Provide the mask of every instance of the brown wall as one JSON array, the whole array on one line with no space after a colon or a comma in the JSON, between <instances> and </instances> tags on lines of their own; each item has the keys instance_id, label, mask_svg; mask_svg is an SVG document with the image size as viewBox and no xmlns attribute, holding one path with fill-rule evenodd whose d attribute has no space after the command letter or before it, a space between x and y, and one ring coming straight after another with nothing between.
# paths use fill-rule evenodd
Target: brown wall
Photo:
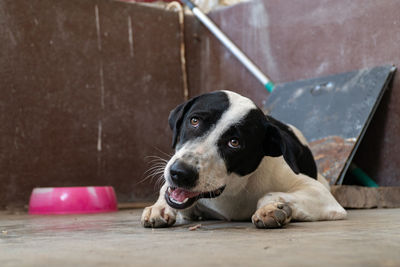
<instances>
[{"instance_id":1,"label":"brown wall","mask_svg":"<svg viewBox=\"0 0 400 267\"><path fill-rule=\"evenodd\" d=\"M182 93L179 51L178 19L176 14L157 9L108 1L92 0L42 0L38 1L12 0L0 2L0 185L0 206L27 203L31 189L36 186L114 185L121 201L138 201L153 198L153 183L149 180L139 184L149 166L149 154L165 157L160 151L170 152L170 133L166 122L170 110L182 100ZM131 26L133 43L129 42L129 22Z\"/></svg>"},{"instance_id":2,"label":"brown wall","mask_svg":"<svg viewBox=\"0 0 400 267\"><path fill-rule=\"evenodd\" d=\"M226 34L253 59L257 65L277 83L317 77L369 67L387 64L394 64L400 67L400 28L400 1L333 0L325 1L316 0L294 1L256 0L214 11L210 15ZM189 46L189 65L190 83L193 94L219 89L232 89L252 97L261 105L268 95L262 85L242 67L230 53L219 44L212 35L203 28L198 25L193 27L201 38L190 38L187 42ZM392 90L386 93L370 126L355 158L356 163L361 167L381 185L391 186L400 185L400 75L395 74Z\"/></svg>"},{"instance_id":3,"label":"brown wall","mask_svg":"<svg viewBox=\"0 0 400 267\"><path fill-rule=\"evenodd\" d=\"M5 0L0 2L0 125L0 207L27 203L30 191L34 186L114 185L120 201L141 201L156 197L154 185L150 180L140 183L149 167L149 155L165 156L161 151L170 153L170 134L167 124L168 112L183 99L179 54L179 28L177 14L156 8L103 0L43 0L37 1ZM400 65L400 55L398 47L400 40L400 1L337 0L325 1L310 0L294 1L255 0L212 12L211 16L232 39L277 83L320 76L389 63ZM250 96L260 104L269 96L263 87L191 16L186 16L185 31L190 92L192 96L207 91L222 89L231 89ZM400 147L400 104L400 76L396 74L392 90L386 94L356 157L356 162L383 185L399 185ZM133 42L129 42L130 22Z\"/></svg>"}]
</instances>

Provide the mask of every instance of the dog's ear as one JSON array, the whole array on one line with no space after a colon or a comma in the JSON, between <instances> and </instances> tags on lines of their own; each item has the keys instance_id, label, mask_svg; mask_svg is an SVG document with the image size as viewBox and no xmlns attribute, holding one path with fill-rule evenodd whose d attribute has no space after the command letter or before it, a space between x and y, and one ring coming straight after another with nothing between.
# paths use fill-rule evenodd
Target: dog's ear
<instances>
[{"instance_id":1,"label":"dog's ear","mask_svg":"<svg viewBox=\"0 0 400 267\"><path fill-rule=\"evenodd\" d=\"M313 178L317 178L317 168L311 152L308 147L302 144L289 127L271 118L265 124L266 133L263 145L264 152L266 156L277 157L282 156L295 174L303 173Z\"/></svg>"},{"instance_id":2,"label":"dog's ear","mask_svg":"<svg viewBox=\"0 0 400 267\"><path fill-rule=\"evenodd\" d=\"M169 125L171 129L173 132L172 144L172 148L175 148L176 144L177 144L180 131L184 116L193 104L197 98L193 98L179 105L174 109L171 111L168 119Z\"/></svg>"}]
</instances>

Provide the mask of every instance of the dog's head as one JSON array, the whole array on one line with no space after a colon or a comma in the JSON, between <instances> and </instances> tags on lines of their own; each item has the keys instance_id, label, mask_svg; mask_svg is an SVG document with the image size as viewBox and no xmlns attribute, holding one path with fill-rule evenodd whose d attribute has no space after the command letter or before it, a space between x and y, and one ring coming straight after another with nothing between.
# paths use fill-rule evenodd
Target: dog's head
<instances>
[{"instance_id":1,"label":"dog's head","mask_svg":"<svg viewBox=\"0 0 400 267\"><path fill-rule=\"evenodd\" d=\"M287 163L295 173L302 172L304 153L304 147L288 127L267 116L249 99L231 91L219 91L198 96L178 106L170 113L169 124L173 132L173 138L172 145L175 150L174 156L169 160L164 171L164 175L168 188L165 193L165 199L170 206L177 209L185 209L201 198L211 198L219 196L233 179L245 177L256 170L264 156L270 156L274 157L283 156Z\"/></svg>"}]
</instances>

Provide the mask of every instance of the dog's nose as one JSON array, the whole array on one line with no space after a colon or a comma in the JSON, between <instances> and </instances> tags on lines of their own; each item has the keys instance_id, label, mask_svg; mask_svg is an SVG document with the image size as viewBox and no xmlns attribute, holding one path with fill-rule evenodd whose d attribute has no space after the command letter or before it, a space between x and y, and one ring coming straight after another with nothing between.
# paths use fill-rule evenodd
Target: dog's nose
<instances>
[{"instance_id":1,"label":"dog's nose","mask_svg":"<svg viewBox=\"0 0 400 267\"><path fill-rule=\"evenodd\" d=\"M183 162L179 161L176 161L171 165L170 170L170 176L172 181L176 186L190 188L195 186L198 179L198 174L197 170L193 167Z\"/></svg>"}]
</instances>

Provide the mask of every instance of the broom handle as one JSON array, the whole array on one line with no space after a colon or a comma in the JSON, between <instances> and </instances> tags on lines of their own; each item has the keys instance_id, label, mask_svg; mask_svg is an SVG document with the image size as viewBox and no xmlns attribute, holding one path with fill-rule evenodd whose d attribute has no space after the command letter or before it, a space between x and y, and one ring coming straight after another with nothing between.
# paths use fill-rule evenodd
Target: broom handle
<instances>
[{"instance_id":1,"label":"broom handle","mask_svg":"<svg viewBox=\"0 0 400 267\"><path fill-rule=\"evenodd\" d=\"M271 79L264 74L236 45L218 28L214 22L197 7L194 3L189 0L180 0L183 2L189 7L194 15L215 35L232 54L236 56L236 57L256 78L264 85L268 92L272 92L275 86Z\"/></svg>"}]
</instances>

